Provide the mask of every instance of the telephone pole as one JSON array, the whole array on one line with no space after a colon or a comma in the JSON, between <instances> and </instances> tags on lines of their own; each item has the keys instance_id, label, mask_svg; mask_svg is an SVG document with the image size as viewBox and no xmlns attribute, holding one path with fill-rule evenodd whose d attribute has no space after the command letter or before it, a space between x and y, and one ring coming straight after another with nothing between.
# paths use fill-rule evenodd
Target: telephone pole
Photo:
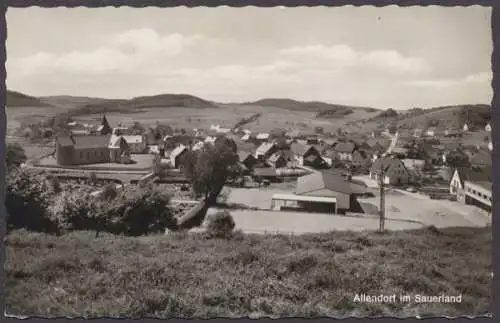
<instances>
[{"instance_id":1,"label":"telephone pole","mask_svg":"<svg viewBox=\"0 0 500 323\"><path fill-rule=\"evenodd\" d=\"M384 165L382 161L381 166L381 168L379 178L380 198L380 215L379 221L380 219L379 226L379 232L383 232L385 228L385 180L384 182L385 176Z\"/></svg>"}]
</instances>

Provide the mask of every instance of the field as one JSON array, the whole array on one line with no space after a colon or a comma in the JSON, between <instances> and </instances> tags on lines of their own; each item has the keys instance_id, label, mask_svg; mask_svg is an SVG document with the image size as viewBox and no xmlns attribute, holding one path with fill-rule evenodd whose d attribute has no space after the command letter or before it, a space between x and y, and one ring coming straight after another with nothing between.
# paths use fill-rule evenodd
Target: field
<instances>
[{"instance_id":1,"label":"field","mask_svg":"<svg viewBox=\"0 0 500 323\"><path fill-rule=\"evenodd\" d=\"M294 111L273 107L267 107L251 105L226 105L221 108L215 109L165 108L158 108L142 109L136 113L115 113L111 112L107 114L109 122L113 125L122 124L133 124L134 120L145 126L154 126L158 121L169 125L174 128L202 128L207 129L211 124L215 125L218 124L222 127L232 127L243 118L260 112L265 115L258 120L245 127L255 132L267 132L275 128L290 129L297 129L305 131L313 131L316 126L323 127L325 131L336 131L337 128L344 125L348 119L362 117L357 114L369 114L363 111L354 113L342 119L329 119L327 120L315 119L315 113L306 111ZM94 115L76 117L73 119L83 122L95 122L100 119L101 115Z\"/></svg>"},{"instance_id":2,"label":"field","mask_svg":"<svg viewBox=\"0 0 500 323\"><path fill-rule=\"evenodd\" d=\"M269 235L265 236L236 234L229 240L208 239L198 234L179 234L133 238L105 235L96 238L94 233L76 232L60 237L23 232L12 232L7 238L5 296L7 313L44 316L83 316L172 317L311 316L382 315L412 316L421 315L479 315L490 311L491 293L491 254L492 236L490 228L458 228L438 229L426 228L412 231L388 232L382 235L375 233L338 232L298 236ZM462 295L462 303L384 303L380 304L358 303L353 302L355 293L384 294Z\"/></svg>"},{"instance_id":3,"label":"field","mask_svg":"<svg viewBox=\"0 0 500 323\"><path fill-rule=\"evenodd\" d=\"M35 123L42 120L46 119L47 117L54 116L58 113L66 110L62 108L52 107L25 107L7 108L5 109L7 118L7 130L9 135L20 126L21 121L31 123Z\"/></svg>"}]
</instances>

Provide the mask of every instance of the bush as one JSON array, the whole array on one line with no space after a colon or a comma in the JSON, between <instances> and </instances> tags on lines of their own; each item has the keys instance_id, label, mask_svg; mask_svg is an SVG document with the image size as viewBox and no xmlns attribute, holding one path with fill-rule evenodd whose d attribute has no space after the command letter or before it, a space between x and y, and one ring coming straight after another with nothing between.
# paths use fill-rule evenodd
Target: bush
<instances>
[{"instance_id":1,"label":"bush","mask_svg":"<svg viewBox=\"0 0 500 323\"><path fill-rule=\"evenodd\" d=\"M150 233L163 232L165 228L172 229L176 228L177 223L173 213L169 206L171 196L164 193L151 186L141 188L137 187L126 187L114 200L102 201L98 209L99 217L105 219L106 227L106 231L116 234L122 234L132 236L137 236Z\"/></svg>"},{"instance_id":2,"label":"bush","mask_svg":"<svg viewBox=\"0 0 500 323\"><path fill-rule=\"evenodd\" d=\"M57 232L57 224L50 219L49 211L49 207L53 192L44 176L34 174L24 171L16 171L9 174L7 186L5 205L8 215L7 223L9 230L23 228L32 231L48 232L52 233Z\"/></svg>"},{"instance_id":3,"label":"bush","mask_svg":"<svg viewBox=\"0 0 500 323\"><path fill-rule=\"evenodd\" d=\"M60 231L87 230L92 230L101 231L105 229L104 219L100 217L97 210L98 206L90 194L82 192L66 191L56 197L51 209L51 220L58 225Z\"/></svg>"},{"instance_id":4,"label":"bush","mask_svg":"<svg viewBox=\"0 0 500 323\"><path fill-rule=\"evenodd\" d=\"M210 215L207 218L207 225L206 223L207 232L210 237L221 238L227 238L231 236L233 231L235 227L235 223L233 218L229 212L224 210Z\"/></svg>"}]
</instances>

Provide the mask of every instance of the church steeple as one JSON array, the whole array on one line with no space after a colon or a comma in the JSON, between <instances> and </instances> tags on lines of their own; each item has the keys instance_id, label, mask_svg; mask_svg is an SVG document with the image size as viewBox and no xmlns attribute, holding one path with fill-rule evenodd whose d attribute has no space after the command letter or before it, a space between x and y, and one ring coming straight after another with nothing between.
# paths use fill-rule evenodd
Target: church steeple
<instances>
[{"instance_id":1,"label":"church steeple","mask_svg":"<svg viewBox=\"0 0 500 323\"><path fill-rule=\"evenodd\" d=\"M99 131L101 135L105 135L110 134L112 133L112 129L109 124L105 114L103 114L103 117L101 122L101 126L99 127Z\"/></svg>"}]
</instances>

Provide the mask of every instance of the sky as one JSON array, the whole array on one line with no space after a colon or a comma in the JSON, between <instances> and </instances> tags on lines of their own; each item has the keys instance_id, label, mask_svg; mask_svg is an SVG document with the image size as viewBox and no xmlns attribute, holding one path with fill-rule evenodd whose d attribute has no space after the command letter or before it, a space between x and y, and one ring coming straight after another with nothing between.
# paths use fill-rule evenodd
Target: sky
<instances>
[{"instance_id":1,"label":"sky","mask_svg":"<svg viewBox=\"0 0 500 323\"><path fill-rule=\"evenodd\" d=\"M304 101L323 101L332 103L398 109L458 104L490 103L492 98L491 77L491 8L478 7L359 7L340 7L258 8L254 7L236 8L126 8L7 8L7 88L33 96L68 95L113 98L128 98L166 93L185 93L220 102L245 102L266 98L287 98Z\"/></svg>"}]
</instances>

